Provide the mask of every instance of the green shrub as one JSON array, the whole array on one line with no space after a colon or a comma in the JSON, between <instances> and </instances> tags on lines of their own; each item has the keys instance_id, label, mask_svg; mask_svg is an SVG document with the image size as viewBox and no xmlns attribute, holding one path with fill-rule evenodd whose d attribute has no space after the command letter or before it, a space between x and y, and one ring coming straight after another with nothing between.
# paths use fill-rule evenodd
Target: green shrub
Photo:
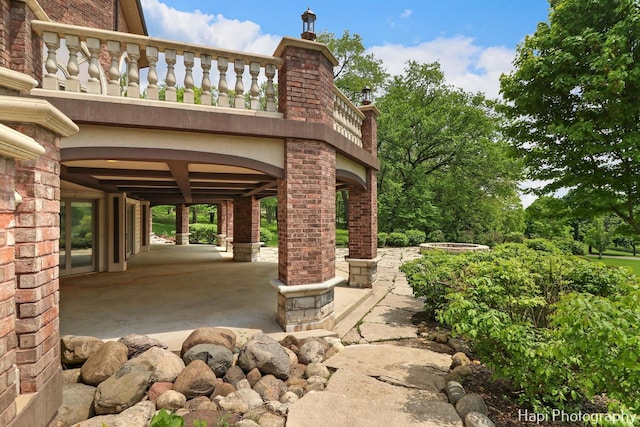
<instances>
[{"instance_id":1,"label":"green shrub","mask_svg":"<svg viewBox=\"0 0 640 427\"><path fill-rule=\"evenodd\" d=\"M388 235L387 240L387 245L393 247L404 247L408 246L408 238L406 234L397 232L393 232Z\"/></svg>"},{"instance_id":2,"label":"green shrub","mask_svg":"<svg viewBox=\"0 0 640 427\"><path fill-rule=\"evenodd\" d=\"M260 241L265 243L267 247L271 241L272 241L274 237L272 232L266 228L262 227L260 229Z\"/></svg>"},{"instance_id":3,"label":"green shrub","mask_svg":"<svg viewBox=\"0 0 640 427\"><path fill-rule=\"evenodd\" d=\"M184 427L184 420L181 416L168 412L164 409L162 409L151 419L150 423L150 427Z\"/></svg>"},{"instance_id":4,"label":"green shrub","mask_svg":"<svg viewBox=\"0 0 640 427\"><path fill-rule=\"evenodd\" d=\"M438 319L452 327L453 332L469 339L480 359L493 369L497 377L510 380L521 391L520 402L530 405L538 412L552 408L576 410L583 398L605 393L627 408L634 408L640 399L640 336L636 331L640 320L640 286L637 278L625 269L608 267L573 256L562 254L545 243L533 245L548 251L534 250L522 244L499 245L491 251L451 255L440 252L433 252L402 266L415 295L425 299L425 308L436 313Z\"/></svg>"},{"instance_id":5,"label":"green shrub","mask_svg":"<svg viewBox=\"0 0 640 427\"><path fill-rule=\"evenodd\" d=\"M377 245L379 248L382 247L386 246L387 239L388 237L388 233L382 232L378 232L377 241Z\"/></svg>"},{"instance_id":6,"label":"green shrub","mask_svg":"<svg viewBox=\"0 0 640 427\"><path fill-rule=\"evenodd\" d=\"M587 246L585 243L577 241L571 238L561 239L553 240L553 244L563 252L563 253L571 255L585 255L587 252Z\"/></svg>"},{"instance_id":7,"label":"green shrub","mask_svg":"<svg viewBox=\"0 0 640 427\"><path fill-rule=\"evenodd\" d=\"M427 239L430 242L443 242L445 241L445 237L444 233L440 230L434 230L428 234Z\"/></svg>"},{"instance_id":8,"label":"green shrub","mask_svg":"<svg viewBox=\"0 0 640 427\"><path fill-rule=\"evenodd\" d=\"M426 233L420 230L412 229L411 230L407 230L405 233L407 237L409 246L416 246L426 241Z\"/></svg>"},{"instance_id":9,"label":"green shrub","mask_svg":"<svg viewBox=\"0 0 640 427\"><path fill-rule=\"evenodd\" d=\"M216 242L217 229L216 225L212 224L195 223L189 225L189 230L190 234L189 238L190 242L197 243L207 243L212 244Z\"/></svg>"},{"instance_id":10,"label":"green shrub","mask_svg":"<svg viewBox=\"0 0 640 427\"><path fill-rule=\"evenodd\" d=\"M512 233L508 233L503 236L503 239L505 243L523 243L525 239L525 237L523 233L515 232L510 232Z\"/></svg>"},{"instance_id":11,"label":"green shrub","mask_svg":"<svg viewBox=\"0 0 640 427\"><path fill-rule=\"evenodd\" d=\"M525 240L524 244L529 248L539 251L551 253L555 253L557 254L562 252L554 243L546 239L540 238L536 238L534 239L529 239Z\"/></svg>"}]
</instances>

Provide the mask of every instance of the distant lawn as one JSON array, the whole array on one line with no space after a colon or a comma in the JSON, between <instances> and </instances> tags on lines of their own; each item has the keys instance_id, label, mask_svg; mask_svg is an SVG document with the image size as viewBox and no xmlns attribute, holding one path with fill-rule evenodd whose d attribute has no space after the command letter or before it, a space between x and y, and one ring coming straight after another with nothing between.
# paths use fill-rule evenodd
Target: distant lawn
<instances>
[{"instance_id":1,"label":"distant lawn","mask_svg":"<svg viewBox=\"0 0 640 427\"><path fill-rule=\"evenodd\" d=\"M633 254L631 250L627 251L618 250L609 248L603 254L603 255L614 256L624 256L633 257Z\"/></svg>"},{"instance_id":2,"label":"distant lawn","mask_svg":"<svg viewBox=\"0 0 640 427\"><path fill-rule=\"evenodd\" d=\"M625 267L630 268L633 273L637 276L640 276L640 259L636 260L609 258L598 259L597 257L588 257L586 258L593 262L601 262L609 266L621 267Z\"/></svg>"}]
</instances>

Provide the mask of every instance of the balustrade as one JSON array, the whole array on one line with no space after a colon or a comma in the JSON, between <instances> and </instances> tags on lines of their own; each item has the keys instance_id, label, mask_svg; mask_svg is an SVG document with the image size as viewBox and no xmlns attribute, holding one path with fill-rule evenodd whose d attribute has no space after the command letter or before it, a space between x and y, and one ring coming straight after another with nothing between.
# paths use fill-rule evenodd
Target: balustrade
<instances>
[{"instance_id":1,"label":"balustrade","mask_svg":"<svg viewBox=\"0 0 640 427\"><path fill-rule=\"evenodd\" d=\"M336 87L334 87L334 129L341 134L357 145L362 147L362 135L361 128L365 115Z\"/></svg>"},{"instance_id":2,"label":"balustrade","mask_svg":"<svg viewBox=\"0 0 640 427\"><path fill-rule=\"evenodd\" d=\"M259 110L262 104L265 111L276 112L276 104L274 84L275 72L282 60L276 57L250 54L158 39L144 36L42 21L32 21L32 29L43 38L46 50L42 88L47 89L133 98L160 99L163 80L166 101L177 102L177 75L184 76L182 83L184 88L183 103L194 104L196 100L195 92L198 85L201 89L200 104L205 105L216 105L222 107L230 107L228 76L230 63L236 78L234 86L233 108ZM217 64L212 68L219 73L217 87L212 86L211 77L212 61ZM244 79L247 67L251 82L246 95ZM260 103L260 80L265 82L264 103ZM146 72L141 71L141 64L148 65ZM126 72L121 70L126 63Z\"/></svg>"}]
</instances>

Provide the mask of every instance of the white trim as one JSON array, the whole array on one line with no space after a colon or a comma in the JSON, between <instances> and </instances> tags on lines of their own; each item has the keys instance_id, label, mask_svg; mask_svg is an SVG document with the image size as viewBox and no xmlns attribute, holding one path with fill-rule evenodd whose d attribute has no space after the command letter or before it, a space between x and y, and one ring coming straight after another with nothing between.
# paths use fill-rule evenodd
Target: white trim
<instances>
[{"instance_id":1,"label":"white trim","mask_svg":"<svg viewBox=\"0 0 640 427\"><path fill-rule=\"evenodd\" d=\"M38 82L34 79L27 75L4 67L0 67L0 87L3 87L16 90L22 92L27 92L34 88L38 85Z\"/></svg>"},{"instance_id":2,"label":"white trim","mask_svg":"<svg viewBox=\"0 0 640 427\"><path fill-rule=\"evenodd\" d=\"M5 125L0 124L0 156L18 160L26 160L33 159L45 153L45 149L32 138L17 131Z\"/></svg>"},{"instance_id":3,"label":"white trim","mask_svg":"<svg viewBox=\"0 0 640 427\"><path fill-rule=\"evenodd\" d=\"M0 121L37 124L49 130L62 137L68 137L76 134L79 130L78 126L69 118L63 113L47 101L42 99L18 97L12 96L0 96L0 104L3 108L0 109Z\"/></svg>"}]
</instances>

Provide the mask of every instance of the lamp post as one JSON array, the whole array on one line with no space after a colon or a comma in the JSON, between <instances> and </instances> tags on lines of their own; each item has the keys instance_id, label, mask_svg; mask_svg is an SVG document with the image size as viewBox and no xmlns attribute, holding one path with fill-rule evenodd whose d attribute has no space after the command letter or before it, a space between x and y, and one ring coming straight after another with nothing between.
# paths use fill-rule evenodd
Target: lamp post
<instances>
[{"instance_id":1,"label":"lamp post","mask_svg":"<svg viewBox=\"0 0 640 427\"><path fill-rule=\"evenodd\" d=\"M372 102L371 88L367 87L364 87L361 92L362 96L362 104L365 105L370 105Z\"/></svg>"},{"instance_id":2,"label":"lamp post","mask_svg":"<svg viewBox=\"0 0 640 427\"><path fill-rule=\"evenodd\" d=\"M302 39L313 41L316 39L316 36L314 28L316 17L315 13L309 8L301 16L303 24L303 31L301 35Z\"/></svg>"}]
</instances>

